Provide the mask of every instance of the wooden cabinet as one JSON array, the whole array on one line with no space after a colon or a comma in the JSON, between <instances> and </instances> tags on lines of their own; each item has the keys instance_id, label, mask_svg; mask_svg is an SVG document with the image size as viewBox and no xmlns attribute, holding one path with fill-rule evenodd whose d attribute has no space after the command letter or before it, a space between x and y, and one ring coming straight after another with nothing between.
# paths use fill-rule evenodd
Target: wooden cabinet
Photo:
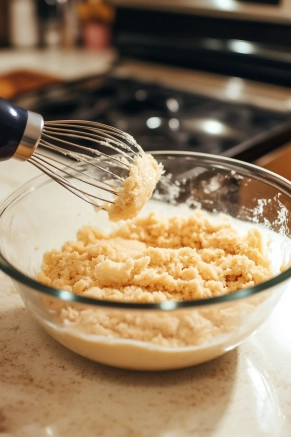
<instances>
[{"instance_id":1,"label":"wooden cabinet","mask_svg":"<svg viewBox=\"0 0 291 437\"><path fill-rule=\"evenodd\" d=\"M291 143L290 143L268 154L261 158L254 163L276 173L284 177L289 180L291 180Z\"/></svg>"}]
</instances>

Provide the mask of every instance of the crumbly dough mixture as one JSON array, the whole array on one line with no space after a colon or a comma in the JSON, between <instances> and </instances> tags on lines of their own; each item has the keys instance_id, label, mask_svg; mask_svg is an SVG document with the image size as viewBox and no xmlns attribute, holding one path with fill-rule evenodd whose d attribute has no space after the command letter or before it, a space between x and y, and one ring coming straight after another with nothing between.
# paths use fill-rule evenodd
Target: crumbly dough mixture
<instances>
[{"instance_id":1,"label":"crumbly dough mixture","mask_svg":"<svg viewBox=\"0 0 291 437\"><path fill-rule=\"evenodd\" d=\"M139 212L151 196L162 173L163 169L162 165L157 163L157 162L152 155L143 153L142 156L136 156L130 166L130 170L129 177L123 181L123 187L118 190L118 196L115 197L113 204L106 204L105 208L108 212L110 220L116 222L122 220L127 220L136 217Z\"/></svg>"},{"instance_id":2,"label":"crumbly dough mixture","mask_svg":"<svg viewBox=\"0 0 291 437\"><path fill-rule=\"evenodd\" d=\"M233 292L242 288L253 286L271 277L271 269L262 249L262 236L256 228L250 229L242 236L229 222L218 223L212 222L203 213L197 212L188 217L180 216L162 217L152 213L145 217L141 217L127 223L107 236L99 230L88 226L79 230L76 241L66 242L60 250L53 250L45 254L41 271L38 276L38 280L47 285L67 290L80 295L123 302L160 302L166 300L187 300L212 297Z\"/></svg>"},{"instance_id":3,"label":"crumbly dough mixture","mask_svg":"<svg viewBox=\"0 0 291 437\"><path fill-rule=\"evenodd\" d=\"M80 295L103 299L125 302L160 302L166 300L175 300L196 299L230 293L242 288L252 286L269 278L273 274L262 249L262 236L258 230L250 229L243 234L238 232L229 222L215 223L209 220L203 213L197 212L188 217L181 216L161 217L154 213L127 223L109 235L105 235L97 229L85 227L78 231L77 241L66 242L60 250L53 250L45 254L42 269L38 276L39 280L45 284L64 289ZM47 297L43 298L44 306L56 323L66 329L70 327L85 334L101 336L109 340L113 338L146 342L165 347L183 347L203 345L225 334L229 334L245 323L246 318L265 299L265 295L260 293L245 300L229 302L219 305L186 309L171 312L149 311L128 311L106 308L89 308L63 302ZM81 336L79 340L86 350L86 356L91 357L92 342ZM206 352L201 349L201 362Z\"/></svg>"}]
</instances>

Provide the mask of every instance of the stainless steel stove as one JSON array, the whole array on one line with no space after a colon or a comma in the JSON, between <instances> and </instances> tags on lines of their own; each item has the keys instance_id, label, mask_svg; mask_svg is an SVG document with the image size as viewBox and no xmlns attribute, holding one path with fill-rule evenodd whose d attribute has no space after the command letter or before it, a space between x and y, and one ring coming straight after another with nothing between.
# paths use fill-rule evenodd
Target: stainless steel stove
<instances>
[{"instance_id":1,"label":"stainless steel stove","mask_svg":"<svg viewBox=\"0 0 291 437\"><path fill-rule=\"evenodd\" d=\"M256 17L247 21L239 15L229 16L217 8L217 15L212 16L200 6L200 12L185 11L174 8L159 9L154 2L143 2L144 7L137 6L138 2L133 0L125 2L114 2L123 6L117 8L115 32L115 44L120 54L119 61L107 75L87 78L80 81L60 84L19 97L15 102L41 114L46 120L59 119L84 119L98 121L131 133L146 151L171 149L220 154L249 161L254 161L279 146L291 139L291 62L288 43L291 47L286 15L277 13L276 22L271 23L270 4L262 9L266 14L265 21L259 21L258 7L256 7ZM244 11L252 10L252 6L239 6ZM279 7L277 0L273 7ZM240 3L233 0L232 4Z\"/></svg>"},{"instance_id":2,"label":"stainless steel stove","mask_svg":"<svg viewBox=\"0 0 291 437\"><path fill-rule=\"evenodd\" d=\"M152 79L146 80L109 74L101 77L88 78L78 82L56 85L18 97L16 103L43 115L45 120L62 119L85 119L99 122L114 126L129 133L148 151L174 149L218 154L253 161L291 138L291 112L260 107L250 103L224 100L161 83Z\"/></svg>"}]
</instances>

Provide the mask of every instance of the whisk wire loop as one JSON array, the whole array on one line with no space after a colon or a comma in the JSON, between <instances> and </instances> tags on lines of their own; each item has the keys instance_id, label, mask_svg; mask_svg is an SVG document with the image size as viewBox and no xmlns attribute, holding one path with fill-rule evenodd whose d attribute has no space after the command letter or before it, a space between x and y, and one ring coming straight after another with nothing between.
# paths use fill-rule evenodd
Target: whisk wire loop
<instances>
[{"instance_id":1,"label":"whisk wire loop","mask_svg":"<svg viewBox=\"0 0 291 437\"><path fill-rule=\"evenodd\" d=\"M101 197L84 190L77 186L72 182L62 175L62 174L70 178L74 177L73 178L85 184L87 184L93 187L114 195L117 196L118 192L112 189L109 183L104 182L97 184L91 181L91 179L94 181L100 182L97 178L82 172L73 167L66 165L66 167L60 167L52 163L57 161L52 158L48 158L36 152L29 160L32 164L41 170L50 177L73 193L75 194L79 193L79 197L95 206L99 206L91 199L95 199L103 202L114 203L113 201ZM88 180L85 179L84 176L88 176ZM82 177L78 177L79 173Z\"/></svg>"},{"instance_id":2,"label":"whisk wire loop","mask_svg":"<svg viewBox=\"0 0 291 437\"><path fill-rule=\"evenodd\" d=\"M141 154L142 150L132 136L116 128L102 124L103 123L75 120L63 120L56 122L46 122L43 131L44 135L52 133L53 134L70 136L71 135L80 139L85 139L93 141L114 149L114 144L119 147L118 153L127 152L137 156ZM126 154L127 158L131 158L130 155Z\"/></svg>"},{"instance_id":3,"label":"whisk wire loop","mask_svg":"<svg viewBox=\"0 0 291 437\"><path fill-rule=\"evenodd\" d=\"M131 166L136 157L143 157L144 153L142 149L136 142L132 136L114 127L93 121L74 120L44 121L41 115L21 108L0 97L0 128L7 133L0 138L0 161L13 158L23 161L28 161L57 182L79 197L94 205L100 206L95 202L100 201L114 203L114 197L120 193L118 187L130 173ZM79 165L75 167L70 165L70 158L78 161ZM38 152L41 147L50 151L44 155ZM58 159L55 154L62 155L68 159Z\"/></svg>"},{"instance_id":4,"label":"whisk wire loop","mask_svg":"<svg viewBox=\"0 0 291 437\"><path fill-rule=\"evenodd\" d=\"M96 168L105 172L109 174L116 179L123 181L123 178L122 178L118 175L110 170L100 166L101 165L97 165L94 160L90 160L84 155L78 153L68 151L64 151L64 149L60 147L54 145L43 140L41 140L40 143L41 146L46 147L51 150L53 150L60 153L64 155L68 155L69 157L73 158L78 161L81 162L85 163L92 167ZM105 164L108 161L104 161ZM99 155L100 156L103 154Z\"/></svg>"},{"instance_id":5,"label":"whisk wire loop","mask_svg":"<svg viewBox=\"0 0 291 437\"><path fill-rule=\"evenodd\" d=\"M112 185L112 181L103 180L102 174L106 174L109 178L122 183L124 178L115 172L112 168L122 168L128 172L134 156L141 157L144 152L130 135L116 128L95 122L75 120L62 120L58 121L45 122L40 140L38 145L51 151L56 152L80 162L79 169L72 166L67 162L62 166L58 160L50 156L45 156L37 151L28 159L31 163L77 196L94 206L101 207L96 201L113 203L115 201L98 194L91 194L92 188L97 189L112 196L118 196L118 189ZM119 156L103 152L104 147L117 152ZM91 186L90 192L83 189L83 184ZM96 145L102 146L102 151L97 149ZM75 182L81 182L82 187L77 186ZM83 162L84 167L80 166Z\"/></svg>"}]
</instances>

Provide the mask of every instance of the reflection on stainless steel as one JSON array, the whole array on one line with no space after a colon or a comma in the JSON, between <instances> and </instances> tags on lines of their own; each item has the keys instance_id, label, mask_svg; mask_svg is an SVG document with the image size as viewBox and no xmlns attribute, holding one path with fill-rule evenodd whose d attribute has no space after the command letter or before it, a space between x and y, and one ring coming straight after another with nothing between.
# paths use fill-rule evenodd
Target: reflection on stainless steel
<instances>
[{"instance_id":1,"label":"reflection on stainless steel","mask_svg":"<svg viewBox=\"0 0 291 437\"><path fill-rule=\"evenodd\" d=\"M161 119L158 117L150 117L146 122L147 127L150 129L156 129L161 126Z\"/></svg>"},{"instance_id":2,"label":"reflection on stainless steel","mask_svg":"<svg viewBox=\"0 0 291 437\"><path fill-rule=\"evenodd\" d=\"M226 11L235 10L236 8L237 1L231 0L213 0L213 4L214 6Z\"/></svg>"},{"instance_id":3,"label":"reflection on stainless steel","mask_svg":"<svg viewBox=\"0 0 291 437\"><path fill-rule=\"evenodd\" d=\"M177 112L179 109L179 102L174 98L170 98L166 101L166 105L168 109L172 112Z\"/></svg>"},{"instance_id":4,"label":"reflection on stainless steel","mask_svg":"<svg viewBox=\"0 0 291 437\"><path fill-rule=\"evenodd\" d=\"M216 120L210 120L212 119L202 122L202 127L204 131L214 135L218 135L223 134L227 130L226 126L222 123Z\"/></svg>"},{"instance_id":5,"label":"reflection on stainless steel","mask_svg":"<svg viewBox=\"0 0 291 437\"><path fill-rule=\"evenodd\" d=\"M180 123L178 119L176 118L171 118L168 123L170 128L170 129L174 131L179 129L180 125Z\"/></svg>"},{"instance_id":6,"label":"reflection on stainless steel","mask_svg":"<svg viewBox=\"0 0 291 437\"><path fill-rule=\"evenodd\" d=\"M194 132L203 132L207 134L218 136L220 137L233 139L239 142L243 135L239 130L234 129L226 124L218 120L213 119L201 118L195 119L183 119L183 126L188 130Z\"/></svg>"},{"instance_id":7,"label":"reflection on stainless steel","mask_svg":"<svg viewBox=\"0 0 291 437\"><path fill-rule=\"evenodd\" d=\"M226 95L229 99L236 100L240 99L242 97L243 93L243 81L242 79L237 77L232 77L234 78L230 78L225 90L226 94Z\"/></svg>"},{"instance_id":8,"label":"reflection on stainless steel","mask_svg":"<svg viewBox=\"0 0 291 437\"><path fill-rule=\"evenodd\" d=\"M241 54L255 54L261 58L270 59L281 61L289 61L290 63L291 58L290 49L282 47L281 48L269 46L264 45L259 43L246 41L242 40L237 40L231 39L224 43L222 41L222 47L225 43L225 48L233 52Z\"/></svg>"},{"instance_id":9,"label":"reflection on stainless steel","mask_svg":"<svg viewBox=\"0 0 291 437\"><path fill-rule=\"evenodd\" d=\"M228 43L228 48L232 51L242 54L250 54L255 53L255 45L252 43L247 41L235 40L230 40Z\"/></svg>"}]
</instances>

